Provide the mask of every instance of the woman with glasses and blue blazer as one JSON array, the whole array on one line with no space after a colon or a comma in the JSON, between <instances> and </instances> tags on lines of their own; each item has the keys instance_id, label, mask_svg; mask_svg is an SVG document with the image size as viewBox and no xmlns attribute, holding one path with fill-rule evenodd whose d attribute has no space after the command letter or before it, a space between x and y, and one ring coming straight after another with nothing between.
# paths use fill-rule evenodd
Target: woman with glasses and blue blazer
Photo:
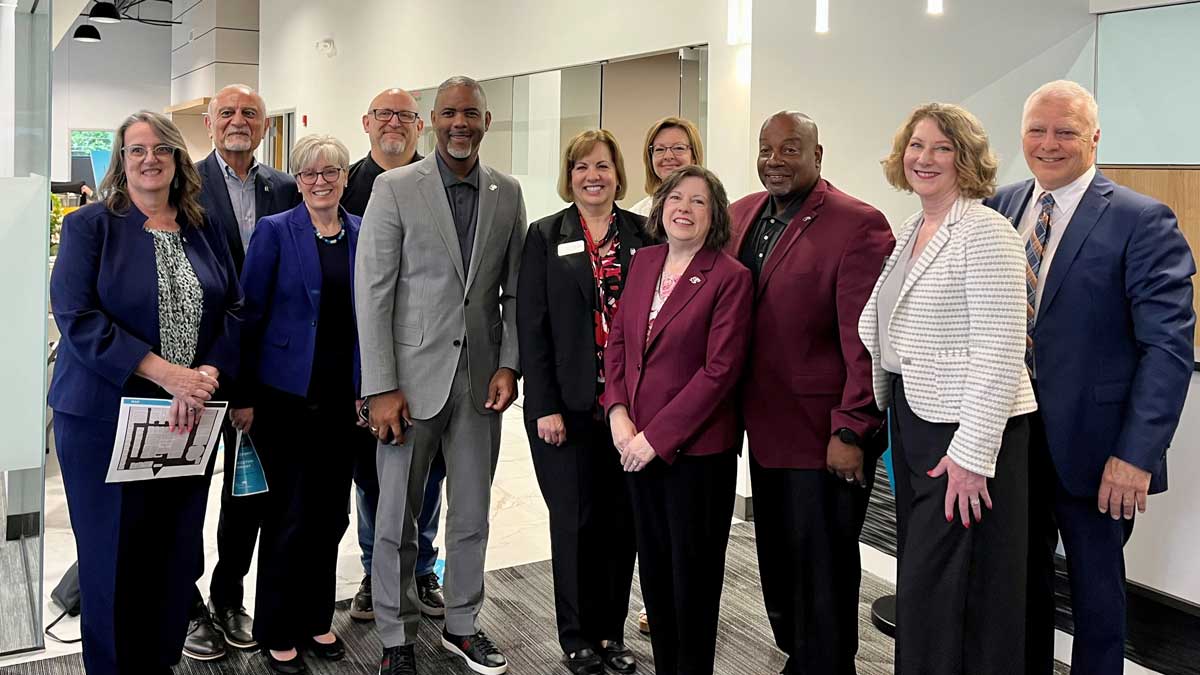
<instances>
[{"instance_id":1,"label":"woman with glasses and blue blazer","mask_svg":"<svg viewBox=\"0 0 1200 675\"><path fill-rule=\"evenodd\" d=\"M303 203L289 211L260 219L252 235L242 273L247 318L243 339L244 378L240 381L232 415L235 428L250 436L261 461L268 489L259 550L254 635L272 671L279 673L307 673L301 648L327 661L344 658L344 645L331 629L335 596L337 547L348 525L348 503L354 459L360 446L375 443L357 420L359 363L353 301L353 274L360 219L338 205L345 187L349 155L345 145L331 136L312 135L299 139L292 150L292 166Z\"/></svg>"},{"instance_id":2,"label":"woman with glasses and blue blazer","mask_svg":"<svg viewBox=\"0 0 1200 675\"><path fill-rule=\"evenodd\" d=\"M169 425L172 431L192 432L205 401L220 396L237 367L242 295L223 233L209 224L199 203L200 178L186 154L183 136L167 117L144 110L125 119L115 134L116 153L100 188L105 198L67 216L49 287L53 314L62 336L49 393L56 447L77 548L82 614L83 661L89 675L168 674L181 655L195 582L203 573L203 523L210 476L182 477L114 483L106 482L122 397L170 398Z\"/></svg>"}]
</instances>

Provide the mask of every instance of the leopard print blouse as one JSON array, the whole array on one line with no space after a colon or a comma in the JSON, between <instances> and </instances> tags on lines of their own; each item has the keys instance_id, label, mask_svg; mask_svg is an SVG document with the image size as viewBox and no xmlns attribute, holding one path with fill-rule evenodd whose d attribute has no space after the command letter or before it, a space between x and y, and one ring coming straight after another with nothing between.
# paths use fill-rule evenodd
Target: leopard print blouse
<instances>
[{"instance_id":1,"label":"leopard print blouse","mask_svg":"<svg viewBox=\"0 0 1200 675\"><path fill-rule=\"evenodd\" d=\"M186 255L181 233L148 229L154 240L156 259L158 292L159 331L162 358L176 365L190 367L196 356L198 334L203 308L203 292L199 281Z\"/></svg>"}]
</instances>

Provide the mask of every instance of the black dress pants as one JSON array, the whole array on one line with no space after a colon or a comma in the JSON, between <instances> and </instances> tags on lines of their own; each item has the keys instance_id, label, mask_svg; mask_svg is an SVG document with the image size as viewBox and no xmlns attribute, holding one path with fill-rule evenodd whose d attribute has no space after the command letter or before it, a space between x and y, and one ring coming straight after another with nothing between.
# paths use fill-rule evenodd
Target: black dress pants
<instances>
[{"instance_id":1,"label":"black dress pants","mask_svg":"<svg viewBox=\"0 0 1200 675\"><path fill-rule=\"evenodd\" d=\"M623 640L636 554L636 543L632 512L618 452L613 445L607 425L590 414L569 412L564 415L566 442L561 446L548 445L537 437L536 420L526 421L535 472L549 512L555 603L560 646L566 654L586 648L597 650L603 640Z\"/></svg>"},{"instance_id":2,"label":"black dress pants","mask_svg":"<svg viewBox=\"0 0 1200 675\"><path fill-rule=\"evenodd\" d=\"M720 602L724 579L725 559L733 511L737 455L729 451L720 454L700 456L678 455L673 465L656 458L639 472L627 473L637 534L640 581L647 612L652 622L651 638L656 675L713 675Z\"/></svg>"},{"instance_id":3,"label":"black dress pants","mask_svg":"<svg viewBox=\"0 0 1200 675\"><path fill-rule=\"evenodd\" d=\"M329 632L334 610L338 545L348 525L350 485L357 443L373 443L369 433L355 425L354 400L315 404L283 392L267 390L256 407L251 435L261 459L269 490L264 511L258 566L254 637L261 647L280 651L302 646L308 638Z\"/></svg>"},{"instance_id":4,"label":"black dress pants","mask_svg":"<svg viewBox=\"0 0 1200 675\"><path fill-rule=\"evenodd\" d=\"M844 675L856 673L855 658L858 647L858 615L861 568L858 539L864 523L875 468L874 457L868 450L863 462L867 488L845 481L823 469L813 470L764 468L751 458L750 469L754 499L756 542L764 603L777 646L790 657L783 673Z\"/></svg>"},{"instance_id":5,"label":"black dress pants","mask_svg":"<svg viewBox=\"0 0 1200 675\"><path fill-rule=\"evenodd\" d=\"M897 628L895 662L897 675L1008 675L1024 673L1025 598L1028 525L1028 470L1029 416L1010 417L1003 435L994 478L987 479L994 509L983 508L983 519L965 529L955 506L953 522L947 522L943 511L948 477L931 478L927 474L943 458L959 425L924 421L912 411L905 396L902 378L892 378L891 438L898 523Z\"/></svg>"},{"instance_id":6,"label":"black dress pants","mask_svg":"<svg viewBox=\"0 0 1200 675\"><path fill-rule=\"evenodd\" d=\"M227 415L221 431L224 449L222 453L223 467L222 486L217 534L217 561L210 582L209 592L213 604L219 608L236 608L244 605L243 579L250 569L262 519L262 513L267 496L263 494L234 497L232 493L232 481L235 473L236 455L236 431L232 428ZM192 617L199 614L199 606L204 604L202 594L197 586L193 595Z\"/></svg>"}]
</instances>

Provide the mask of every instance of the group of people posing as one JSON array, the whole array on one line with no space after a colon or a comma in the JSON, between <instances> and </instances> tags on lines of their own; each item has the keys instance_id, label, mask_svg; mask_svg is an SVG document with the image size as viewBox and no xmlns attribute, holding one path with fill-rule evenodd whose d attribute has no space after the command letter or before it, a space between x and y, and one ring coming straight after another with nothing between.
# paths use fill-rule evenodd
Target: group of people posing
<instances>
[{"instance_id":1,"label":"group of people posing","mask_svg":"<svg viewBox=\"0 0 1200 675\"><path fill-rule=\"evenodd\" d=\"M377 95L362 118L371 153L351 166L345 144L327 135L304 136L292 148L290 176L253 161L266 124L263 100L246 86L225 87L212 101L207 121L216 150L193 166L179 130L162 115L139 111L121 124L100 200L66 218L50 294L62 341L50 393L56 443L79 552L85 663L88 674L168 673L181 656L218 659L227 647L260 648L274 673L306 673L305 657L339 660L346 650L332 628L338 543L347 528L351 482L356 486L364 578L350 613L377 626L382 675L415 675L421 615L441 617L441 644L477 674L504 674L510 636L489 636L480 628L491 484L499 453L501 418L524 380L522 409L538 482L548 507L557 627L565 668L577 675L634 672L639 665L624 639L636 558L657 674L713 674L720 603L742 433L747 435L762 593L775 643L788 658L782 673L855 673L861 568L858 545L878 458L891 443L898 522L896 673L957 675L1053 672L1055 549L1062 537L1071 582L1076 672L1122 673L1125 614L1123 547L1149 494L1166 489L1166 459L1193 368L1192 256L1169 207L1108 181L1094 166L1100 134L1095 99L1075 82L1051 81L1028 96L1020 122L1024 155L1034 179L997 189L997 160L979 119L955 104L926 103L904 119L882 164L887 182L920 198L921 209L895 231L880 212L824 180L817 122L800 113L780 111L761 124L757 168L764 190L730 203L692 122L672 116L654 123L640 148L647 198L621 209L631 179L618 141L605 129L581 132L565 146L557 186L567 208L527 225L520 183L478 160L491 119L482 87L468 77L452 77L439 87L430 115L438 148L427 158L414 152L425 122L412 95L395 88ZM195 584L204 571L202 531L208 477L105 484L121 395L171 398L170 425L186 434L207 399L230 401L216 567L206 606ZM253 439L270 489L263 496L232 496L233 428ZM443 480L446 487L445 588L432 567ZM260 556L253 621L241 596L257 536Z\"/></svg>"}]
</instances>

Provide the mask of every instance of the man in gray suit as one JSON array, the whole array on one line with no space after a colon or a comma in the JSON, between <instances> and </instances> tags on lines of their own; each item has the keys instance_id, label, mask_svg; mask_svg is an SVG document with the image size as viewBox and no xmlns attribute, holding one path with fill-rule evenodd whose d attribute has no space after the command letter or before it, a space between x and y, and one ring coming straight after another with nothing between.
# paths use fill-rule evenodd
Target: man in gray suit
<instances>
[{"instance_id":1,"label":"man in gray suit","mask_svg":"<svg viewBox=\"0 0 1200 675\"><path fill-rule=\"evenodd\" d=\"M438 150L420 162L386 172L377 179L363 219L356 265L355 295L362 364L362 394L368 397L369 423L380 440L377 455L380 488L372 575L376 622L384 648L379 671L385 675L416 675L413 647L420 618L414 574L417 552L417 521L431 459L442 446L447 467L448 514L446 532L445 620L441 644L479 674L498 675L508 670L504 656L476 624L482 601L491 483L499 452L501 413L515 400L518 363L515 304L517 276L527 223L518 181L479 163L478 148L491 120L482 87L468 77L453 77L439 86L432 115Z\"/></svg>"}]
</instances>

